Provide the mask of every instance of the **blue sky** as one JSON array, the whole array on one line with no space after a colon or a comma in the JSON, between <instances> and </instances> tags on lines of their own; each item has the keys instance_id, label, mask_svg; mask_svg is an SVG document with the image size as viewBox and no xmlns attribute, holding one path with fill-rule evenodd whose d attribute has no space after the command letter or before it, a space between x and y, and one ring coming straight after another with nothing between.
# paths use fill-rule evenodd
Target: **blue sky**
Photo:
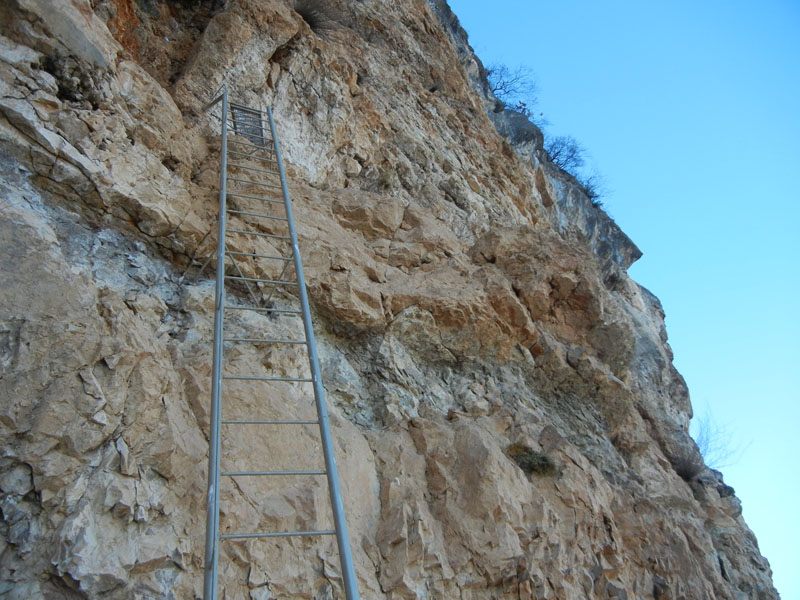
<instances>
[{"instance_id":1,"label":"blue sky","mask_svg":"<svg viewBox=\"0 0 800 600\"><path fill-rule=\"evenodd\" d=\"M645 254L628 272L663 301L676 365L688 382L696 415L709 413L740 451L735 463L721 469L743 503L744 514L773 570L775 584L784 600L800 600L796 545L800 535L800 319L800 75L800 3L795 0L633 2L582 0L557 2L449 0L482 62L531 67L539 87L537 112L543 112L551 135L572 135L588 150L589 166L602 173L608 193L603 200L608 211Z\"/></svg>"}]
</instances>

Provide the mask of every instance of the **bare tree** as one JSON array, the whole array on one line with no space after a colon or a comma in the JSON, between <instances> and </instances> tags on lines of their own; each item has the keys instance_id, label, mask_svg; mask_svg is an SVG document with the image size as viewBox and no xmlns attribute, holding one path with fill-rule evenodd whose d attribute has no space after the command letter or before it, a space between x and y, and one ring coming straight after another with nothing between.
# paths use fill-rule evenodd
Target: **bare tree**
<instances>
[{"instance_id":1,"label":"bare tree","mask_svg":"<svg viewBox=\"0 0 800 600\"><path fill-rule=\"evenodd\" d=\"M607 190L603 176L596 171L594 171L588 175L576 177L584 192L592 202L593 205L598 208L603 208L603 202L598 199L607 194Z\"/></svg>"},{"instance_id":2,"label":"bare tree","mask_svg":"<svg viewBox=\"0 0 800 600\"><path fill-rule=\"evenodd\" d=\"M553 162L562 169L574 175L576 171L584 165L584 157L585 149L571 136L559 136L545 139L544 147Z\"/></svg>"},{"instance_id":3,"label":"bare tree","mask_svg":"<svg viewBox=\"0 0 800 600\"><path fill-rule=\"evenodd\" d=\"M693 436L700 452L707 466L713 469L718 470L736 463L740 458L745 449L744 445L735 443L732 434L726 426L715 420L707 408L702 416L692 421Z\"/></svg>"},{"instance_id":4,"label":"bare tree","mask_svg":"<svg viewBox=\"0 0 800 600\"><path fill-rule=\"evenodd\" d=\"M492 91L497 98L510 107L521 106L527 108L534 106L537 101L536 95L538 90L534 75L528 67L519 67L513 70L502 64L492 64L486 70L487 78Z\"/></svg>"},{"instance_id":5,"label":"bare tree","mask_svg":"<svg viewBox=\"0 0 800 600\"><path fill-rule=\"evenodd\" d=\"M498 102L495 108L496 113L508 108L522 114L542 129L549 124L541 113L534 115L533 108L537 101L536 95L538 88L532 71L526 67L519 67L513 70L506 65L496 63L487 67L486 72L488 83ZM553 163L574 177L578 182L595 207L602 207L599 197L605 193L602 178L595 172L589 175L582 175L581 170L585 163L585 149L571 136L560 136L552 137L545 135L544 148Z\"/></svg>"}]
</instances>

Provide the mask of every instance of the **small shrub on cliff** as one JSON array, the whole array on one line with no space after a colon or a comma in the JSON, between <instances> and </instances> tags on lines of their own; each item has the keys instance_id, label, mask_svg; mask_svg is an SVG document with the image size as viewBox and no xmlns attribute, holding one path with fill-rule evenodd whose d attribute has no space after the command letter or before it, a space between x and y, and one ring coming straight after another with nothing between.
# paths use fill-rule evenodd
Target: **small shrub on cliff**
<instances>
[{"instance_id":1,"label":"small shrub on cliff","mask_svg":"<svg viewBox=\"0 0 800 600\"><path fill-rule=\"evenodd\" d=\"M701 455L688 452L680 456L673 457L671 460L672 465L678 475L685 481L690 482L696 478L704 469L704 464Z\"/></svg>"},{"instance_id":2,"label":"small shrub on cliff","mask_svg":"<svg viewBox=\"0 0 800 600\"><path fill-rule=\"evenodd\" d=\"M591 201L593 206L597 208L603 208L603 204L599 197L605 194L603 178L597 173L595 172L587 176L580 176L576 177L584 192Z\"/></svg>"},{"instance_id":3,"label":"small shrub on cliff","mask_svg":"<svg viewBox=\"0 0 800 600\"><path fill-rule=\"evenodd\" d=\"M596 208L602 208L602 203L599 198L604 192L603 179L596 171L586 176L580 172L585 163L585 150L573 136L561 136L551 137L545 137L544 148L553 163L564 171L573 176Z\"/></svg>"},{"instance_id":4,"label":"small shrub on cliff","mask_svg":"<svg viewBox=\"0 0 800 600\"><path fill-rule=\"evenodd\" d=\"M379 170L378 185L381 190L387 190L391 188L392 184L392 178L391 173L387 170L383 168Z\"/></svg>"},{"instance_id":5,"label":"small shrub on cliff","mask_svg":"<svg viewBox=\"0 0 800 600\"><path fill-rule=\"evenodd\" d=\"M333 6L326 0L294 0L292 6L293 10L298 13L309 26L312 31L320 37L324 38L329 36L335 30L341 19L341 15L337 8Z\"/></svg>"},{"instance_id":6,"label":"small shrub on cliff","mask_svg":"<svg viewBox=\"0 0 800 600\"><path fill-rule=\"evenodd\" d=\"M528 67L520 67L514 70L503 64L493 64L485 68L486 83L496 98L494 112L500 113L506 110L512 110L524 116L544 132L549 123L540 111L537 115L532 108L538 103L537 94L538 88L533 73ZM573 136L550 136L545 133L544 148L552 163L573 177L592 203L595 208L602 209L603 205L599 198L607 192L601 178L597 173L587 175L582 172L586 161L586 150ZM524 139L515 139L516 143L532 140Z\"/></svg>"},{"instance_id":7,"label":"small shrub on cliff","mask_svg":"<svg viewBox=\"0 0 800 600\"><path fill-rule=\"evenodd\" d=\"M550 476L555 475L557 471L556 466L552 459L546 454L533 449L521 442L517 442L506 447L506 454L528 475L535 474L541 476Z\"/></svg>"}]
</instances>

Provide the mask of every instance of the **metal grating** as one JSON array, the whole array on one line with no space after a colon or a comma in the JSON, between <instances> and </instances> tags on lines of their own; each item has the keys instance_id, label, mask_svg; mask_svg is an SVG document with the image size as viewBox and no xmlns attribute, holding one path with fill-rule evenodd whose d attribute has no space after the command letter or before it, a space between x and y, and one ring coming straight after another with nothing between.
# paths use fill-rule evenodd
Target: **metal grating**
<instances>
[{"instance_id":1,"label":"metal grating","mask_svg":"<svg viewBox=\"0 0 800 600\"><path fill-rule=\"evenodd\" d=\"M255 145L260 146L265 146L266 142L261 112L247 107L231 103L230 106L234 133L247 139Z\"/></svg>"}]
</instances>

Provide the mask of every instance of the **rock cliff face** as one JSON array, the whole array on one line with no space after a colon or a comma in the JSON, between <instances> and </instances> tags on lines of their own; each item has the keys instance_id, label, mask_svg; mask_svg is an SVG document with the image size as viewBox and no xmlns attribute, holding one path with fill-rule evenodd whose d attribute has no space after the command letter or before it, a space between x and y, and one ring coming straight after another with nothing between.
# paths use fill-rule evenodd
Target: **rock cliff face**
<instances>
[{"instance_id":1,"label":"rock cliff face","mask_svg":"<svg viewBox=\"0 0 800 600\"><path fill-rule=\"evenodd\" d=\"M201 594L214 283L197 268L215 249L219 141L202 106L223 82L244 105L273 105L285 154L320 347L361 594L363 598L777 599L769 571L730 487L705 466L687 432L691 411L686 384L673 367L659 301L625 274L640 251L545 155L538 130L512 112L496 113L465 35L443 0L331 2L340 10L332 30L315 32L288 3L277 0L198 0L9 0L0 5L0 265L0 441L0 596L7 598L193 598ZM226 598L341 598L338 559L332 541L225 544L220 575ZM224 488L224 526L324 526L329 516L322 485L237 481ZM232 461L265 454L278 467L301 464L317 445L313 436L253 433L225 440ZM300 390L284 388L258 398L234 390L237 407L306 418L312 406ZM234 356L243 367L300 372L302 355L248 350ZM241 317L233 326L291 333L291 321Z\"/></svg>"}]
</instances>

